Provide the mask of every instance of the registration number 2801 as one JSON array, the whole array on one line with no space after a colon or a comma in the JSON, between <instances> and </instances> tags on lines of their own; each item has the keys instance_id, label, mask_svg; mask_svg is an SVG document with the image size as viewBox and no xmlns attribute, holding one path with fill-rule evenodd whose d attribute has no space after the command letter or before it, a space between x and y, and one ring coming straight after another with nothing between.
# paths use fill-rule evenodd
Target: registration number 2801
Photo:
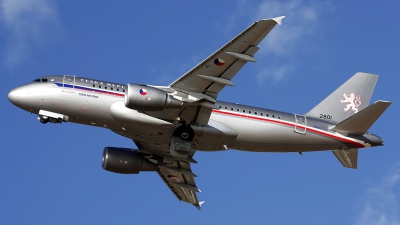
<instances>
[{"instance_id":1,"label":"registration number 2801","mask_svg":"<svg viewBox=\"0 0 400 225\"><path fill-rule=\"evenodd\" d=\"M324 114L320 114L320 117L321 119L332 120L332 116L330 115Z\"/></svg>"}]
</instances>

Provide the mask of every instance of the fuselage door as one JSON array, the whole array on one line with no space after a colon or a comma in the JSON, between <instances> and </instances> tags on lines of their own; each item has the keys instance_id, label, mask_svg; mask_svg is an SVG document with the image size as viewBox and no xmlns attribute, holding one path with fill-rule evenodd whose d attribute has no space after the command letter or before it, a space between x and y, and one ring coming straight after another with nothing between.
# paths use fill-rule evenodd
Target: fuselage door
<instances>
[{"instance_id":1,"label":"fuselage door","mask_svg":"<svg viewBox=\"0 0 400 225\"><path fill-rule=\"evenodd\" d=\"M295 114L295 127L294 131L297 133L304 134L306 134L306 128L307 120L305 116L303 115L299 115Z\"/></svg>"},{"instance_id":2,"label":"fuselage door","mask_svg":"<svg viewBox=\"0 0 400 225\"><path fill-rule=\"evenodd\" d=\"M65 92L69 92L73 93L74 92L75 80L75 75L72 76L68 75L64 75L63 82L63 91Z\"/></svg>"}]
</instances>

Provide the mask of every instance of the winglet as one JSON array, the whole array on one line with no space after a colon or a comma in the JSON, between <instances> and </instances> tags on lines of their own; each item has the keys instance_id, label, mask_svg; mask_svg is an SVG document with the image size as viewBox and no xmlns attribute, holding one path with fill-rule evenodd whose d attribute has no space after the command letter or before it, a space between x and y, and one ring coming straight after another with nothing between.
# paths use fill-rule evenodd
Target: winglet
<instances>
[{"instance_id":1,"label":"winglet","mask_svg":"<svg viewBox=\"0 0 400 225\"><path fill-rule=\"evenodd\" d=\"M277 24L280 25L282 24L282 20L287 16L281 16L279 17L273 18L274 22L275 20Z\"/></svg>"},{"instance_id":2,"label":"winglet","mask_svg":"<svg viewBox=\"0 0 400 225\"><path fill-rule=\"evenodd\" d=\"M196 205L197 209L200 210L203 203L204 205L205 201L202 201L197 204L199 205Z\"/></svg>"}]
</instances>

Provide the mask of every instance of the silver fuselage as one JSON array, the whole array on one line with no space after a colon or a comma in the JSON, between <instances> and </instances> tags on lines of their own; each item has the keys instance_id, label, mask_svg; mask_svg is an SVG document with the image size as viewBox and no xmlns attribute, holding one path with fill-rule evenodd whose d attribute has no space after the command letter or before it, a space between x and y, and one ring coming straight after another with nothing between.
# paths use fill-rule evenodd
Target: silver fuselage
<instances>
[{"instance_id":1,"label":"silver fuselage","mask_svg":"<svg viewBox=\"0 0 400 225\"><path fill-rule=\"evenodd\" d=\"M173 109L156 112L142 112L126 108L123 105L125 94L125 85L79 77L71 77L71 83L64 83L64 76L45 76L46 82L32 82L13 89L8 96L13 104L31 113L38 114L42 110L68 115L70 122L106 128L126 137L143 142L169 143L174 130L179 124L179 118L173 117L166 119L158 119L156 114L172 115ZM306 117L302 115L293 114L272 110L224 102L216 102L215 105L219 108L212 111L209 124L219 124L230 128L236 134L229 136L209 135L196 132L192 146L192 150L201 151L218 151L230 149L259 152L298 152L360 148L383 145L383 140L379 137L370 133L359 136L346 136L329 130L335 123L323 119ZM122 107L124 113L129 114L129 118L123 120L117 115ZM154 153L162 154L161 149L153 149ZM118 113L112 110L118 106Z\"/></svg>"}]
</instances>

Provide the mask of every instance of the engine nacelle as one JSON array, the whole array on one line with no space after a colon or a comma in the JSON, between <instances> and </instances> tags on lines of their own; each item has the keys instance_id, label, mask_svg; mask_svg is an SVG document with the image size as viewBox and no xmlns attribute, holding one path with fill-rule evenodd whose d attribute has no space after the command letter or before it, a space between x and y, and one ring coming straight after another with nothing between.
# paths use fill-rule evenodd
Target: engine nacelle
<instances>
[{"instance_id":1,"label":"engine nacelle","mask_svg":"<svg viewBox=\"0 0 400 225\"><path fill-rule=\"evenodd\" d=\"M182 108L183 104L182 102L178 100L167 94L167 92L153 87L143 86L136 84L127 84L125 99L125 107L136 110L159 111L161 111L166 108L173 108L177 109Z\"/></svg>"},{"instance_id":2,"label":"engine nacelle","mask_svg":"<svg viewBox=\"0 0 400 225\"><path fill-rule=\"evenodd\" d=\"M156 171L158 167L157 165L151 162L144 158L142 154L137 151L133 151L130 149L110 147L106 147L103 152L102 163L102 168L108 171L123 174L137 174L141 171Z\"/></svg>"}]
</instances>

